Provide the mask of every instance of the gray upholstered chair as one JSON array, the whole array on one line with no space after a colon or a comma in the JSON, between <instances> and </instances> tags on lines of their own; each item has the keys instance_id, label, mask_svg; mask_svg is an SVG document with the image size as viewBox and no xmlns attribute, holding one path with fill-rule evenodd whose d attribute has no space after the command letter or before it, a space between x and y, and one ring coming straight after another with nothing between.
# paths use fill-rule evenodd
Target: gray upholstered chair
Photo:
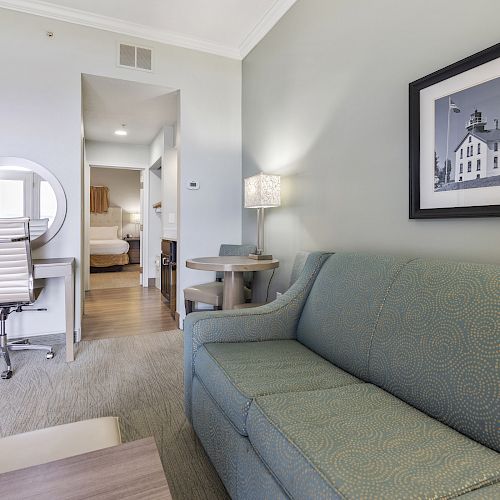
<instances>
[{"instance_id":1,"label":"gray upholstered chair","mask_svg":"<svg viewBox=\"0 0 500 500\"><path fill-rule=\"evenodd\" d=\"M212 305L215 311L222 309L223 299L223 284L224 272L216 272L216 281L192 286L184 289L184 293L186 314L193 312L196 303L202 303ZM255 245L242 245L222 244L220 247L219 256L246 256L257 251ZM253 278L253 272L244 272L245 296L245 300L251 300L251 289Z\"/></svg>"},{"instance_id":2,"label":"gray upholstered chair","mask_svg":"<svg viewBox=\"0 0 500 500\"><path fill-rule=\"evenodd\" d=\"M302 271L304 267L305 263L307 259L311 252L297 252L294 261L291 274L288 289L296 282ZM246 303L235 306L235 309L243 309L262 306L265 303L251 302Z\"/></svg>"},{"instance_id":3,"label":"gray upholstered chair","mask_svg":"<svg viewBox=\"0 0 500 500\"><path fill-rule=\"evenodd\" d=\"M9 351L24 350L46 350L48 359L52 358L54 354L51 346L45 345L31 345L29 339L7 342L6 322L10 314L14 312L23 312L25 307L33 304L38 296L37 291L34 287L33 272L33 267L31 255L29 225L29 219L25 218L0 219L0 356L4 358L7 369L1 373L1 378L8 379L12 376L12 368L10 360ZM29 309L33 311L46 309Z\"/></svg>"}]
</instances>

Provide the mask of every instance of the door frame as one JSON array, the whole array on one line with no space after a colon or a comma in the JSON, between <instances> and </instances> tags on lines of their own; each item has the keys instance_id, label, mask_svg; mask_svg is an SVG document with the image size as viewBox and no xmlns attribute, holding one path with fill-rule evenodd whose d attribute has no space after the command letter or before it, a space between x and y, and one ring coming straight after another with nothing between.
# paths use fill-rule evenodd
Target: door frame
<instances>
[{"instance_id":1,"label":"door frame","mask_svg":"<svg viewBox=\"0 0 500 500\"><path fill-rule=\"evenodd\" d=\"M149 245L148 238L144 236L149 234L149 214L147 208L149 204L149 167L143 166L133 166L122 164L115 162L112 163L100 162L87 163L84 172L84 198L85 222L83 226L84 256L84 264L83 268L84 286L85 291L89 291L90 272L89 239L90 217L90 169L93 167L99 168L120 169L132 170L142 172L143 186L143 202L141 206L142 230L140 233L141 239L142 271L141 286L148 287L149 273L149 267L144 263L148 262L149 250Z\"/></svg>"}]
</instances>

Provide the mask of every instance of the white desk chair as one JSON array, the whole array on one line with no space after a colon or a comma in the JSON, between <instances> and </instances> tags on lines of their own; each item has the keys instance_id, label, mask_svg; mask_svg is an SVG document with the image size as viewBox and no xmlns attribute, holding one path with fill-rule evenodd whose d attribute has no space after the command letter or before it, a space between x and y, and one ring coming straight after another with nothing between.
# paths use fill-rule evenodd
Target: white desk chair
<instances>
[{"instance_id":1,"label":"white desk chair","mask_svg":"<svg viewBox=\"0 0 500 500\"><path fill-rule=\"evenodd\" d=\"M49 218L45 218L43 219L30 219L29 224L30 236L30 240L33 240L38 237L44 234L48 229Z\"/></svg>"},{"instance_id":2,"label":"white desk chair","mask_svg":"<svg viewBox=\"0 0 500 500\"><path fill-rule=\"evenodd\" d=\"M0 375L2 379L9 379L12 375L12 368L10 360L9 351L24 350L47 350L46 359L51 359L54 355L52 347L47 345L31 345L29 339L8 342L6 332L6 322L10 314L14 312L45 310L47 309L23 309L34 303L37 295L34 288L33 279L33 268L31 254L29 230L29 219L25 218L0 219L0 354L4 359L8 368Z\"/></svg>"}]
</instances>

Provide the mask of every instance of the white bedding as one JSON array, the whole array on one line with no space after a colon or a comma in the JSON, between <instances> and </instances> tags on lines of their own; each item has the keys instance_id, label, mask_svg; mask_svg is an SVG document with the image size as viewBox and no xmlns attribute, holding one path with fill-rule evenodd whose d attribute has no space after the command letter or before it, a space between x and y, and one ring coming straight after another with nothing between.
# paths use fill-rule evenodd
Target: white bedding
<instances>
[{"instance_id":1,"label":"white bedding","mask_svg":"<svg viewBox=\"0 0 500 500\"><path fill-rule=\"evenodd\" d=\"M107 240L101 239L95 240L91 239L90 242L90 255L101 255L122 254L127 253L129 249L129 243L123 240L117 239L113 239Z\"/></svg>"},{"instance_id":2,"label":"white bedding","mask_svg":"<svg viewBox=\"0 0 500 500\"><path fill-rule=\"evenodd\" d=\"M91 226L89 229L90 240L106 240L115 239L119 237L118 232L118 226Z\"/></svg>"}]
</instances>

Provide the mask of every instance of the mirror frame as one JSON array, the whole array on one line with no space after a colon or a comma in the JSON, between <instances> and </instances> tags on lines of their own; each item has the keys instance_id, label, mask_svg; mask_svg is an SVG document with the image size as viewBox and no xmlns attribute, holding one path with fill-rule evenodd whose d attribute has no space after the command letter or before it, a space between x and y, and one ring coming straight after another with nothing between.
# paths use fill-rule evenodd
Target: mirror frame
<instances>
[{"instance_id":1,"label":"mirror frame","mask_svg":"<svg viewBox=\"0 0 500 500\"><path fill-rule=\"evenodd\" d=\"M67 202L64 190L58 179L46 168L35 162L24 158L16 157L0 157L0 167L18 166L28 169L36 173L45 180L49 182L55 194L57 202L57 210L56 215L52 224L47 231L34 240L31 240L31 247L34 249L41 247L50 241L60 230L65 220L67 209Z\"/></svg>"}]
</instances>

